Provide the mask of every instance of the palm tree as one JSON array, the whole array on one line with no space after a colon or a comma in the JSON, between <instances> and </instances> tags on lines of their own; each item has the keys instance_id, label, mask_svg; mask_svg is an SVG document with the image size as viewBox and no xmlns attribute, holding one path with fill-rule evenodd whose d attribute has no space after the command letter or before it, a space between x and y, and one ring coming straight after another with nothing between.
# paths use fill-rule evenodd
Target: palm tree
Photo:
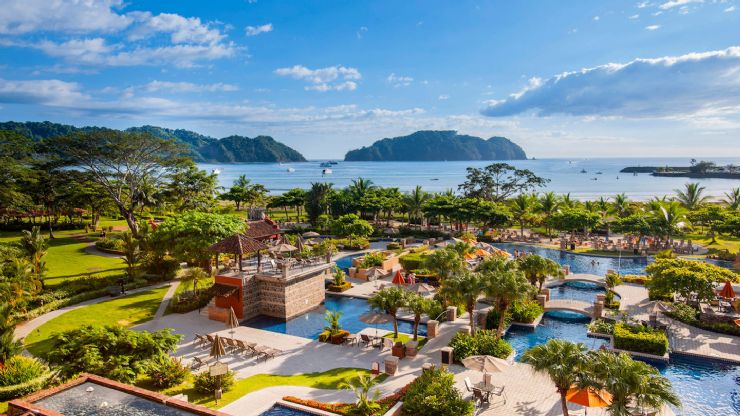
<instances>
[{"instance_id":1,"label":"palm tree","mask_svg":"<svg viewBox=\"0 0 740 416\"><path fill-rule=\"evenodd\" d=\"M408 215L409 225L411 225L412 219L422 219L422 209L425 202L431 197L427 192L423 191L421 186L417 185L412 191L406 194L404 201Z\"/></svg>"},{"instance_id":2,"label":"palm tree","mask_svg":"<svg viewBox=\"0 0 740 416\"><path fill-rule=\"evenodd\" d=\"M613 204L614 208L614 211L619 218L626 216L629 208L627 194L621 193L616 195L615 195Z\"/></svg>"},{"instance_id":3,"label":"palm tree","mask_svg":"<svg viewBox=\"0 0 740 416\"><path fill-rule=\"evenodd\" d=\"M140 253L139 240L135 239L131 232L125 232L122 237L124 252L124 260L127 266L126 274L131 282L136 276L136 267L140 258Z\"/></svg>"},{"instance_id":4,"label":"palm tree","mask_svg":"<svg viewBox=\"0 0 740 416\"><path fill-rule=\"evenodd\" d=\"M398 310L406 305L408 292L404 289L397 286L384 288L374 294L368 301L370 306L387 314L392 318L394 329L394 339L398 337L398 323L397 314Z\"/></svg>"},{"instance_id":5,"label":"palm tree","mask_svg":"<svg viewBox=\"0 0 740 416\"><path fill-rule=\"evenodd\" d=\"M575 200L571 198L570 193L569 193L562 195L560 199L560 205L562 208L566 208L570 209L574 208L578 205L578 201Z\"/></svg>"},{"instance_id":6,"label":"palm tree","mask_svg":"<svg viewBox=\"0 0 740 416\"><path fill-rule=\"evenodd\" d=\"M469 315L469 324L471 329L471 333L475 333L475 308L477 300L481 294L483 288L481 284L481 279L478 273L475 273L465 269L463 272L451 278L444 280L440 289L441 295L447 300L455 304L465 304L467 310Z\"/></svg>"},{"instance_id":7,"label":"palm tree","mask_svg":"<svg viewBox=\"0 0 740 416\"><path fill-rule=\"evenodd\" d=\"M563 416L570 416L567 406L566 395L571 386L580 382L580 372L585 369L587 361L586 356L587 348L582 344L559 339L551 339L545 344L538 345L524 352L520 361L532 366L534 371L547 374L555 385L557 390L561 397L561 407Z\"/></svg>"},{"instance_id":8,"label":"palm tree","mask_svg":"<svg viewBox=\"0 0 740 416\"><path fill-rule=\"evenodd\" d=\"M42 280L42 275L45 268L45 263L42 258L47 254L48 242L44 237L39 226L33 226L30 231L24 229L20 242L20 244L26 255L31 265L36 278L37 280Z\"/></svg>"},{"instance_id":9,"label":"palm tree","mask_svg":"<svg viewBox=\"0 0 740 416\"><path fill-rule=\"evenodd\" d=\"M16 326L11 305L7 303L0 304L0 368L3 368L6 361L21 352L23 348L20 340L16 340L14 334L15 328Z\"/></svg>"},{"instance_id":10,"label":"palm tree","mask_svg":"<svg viewBox=\"0 0 740 416\"><path fill-rule=\"evenodd\" d=\"M375 188L372 180L359 177L356 179L351 181L351 183L348 188L350 194L354 197L356 201L360 201L364 199L367 195L370 190ZM364 218L364 211L362 208L360 211L360 218Z\"/></svg>"},{"instance_id":11,"label":"palm tree","mask_svg":"<svg viewBox=\"0 0 740 416\"><path fill-rule=\"evenodd\" d=\"M193 293L196 297L198 294L198 287L200 282L208 278L209 274L203 269L199 267L191 267L188 271L184 276L183 280L186 282L192 282Z\"/></svg>"},{"instance_id":12,"label":"palm tree","mask_svg":"<svg viewBox=\"0 0 740 416\"><path fill-rule=\"evenodd\" d=\"M329 209L330 197L333 191L333 183L311 183L311 187L305 197L305 204L306 212L309 217L309 221L315 224L319 216L328 213Z\"/></svg>"},{"instance_id":13,"label":"palm tree","mask_svg":"<svg viewBox=\"0 0 740 416\"><path fill-rule=\"evenodd\" d=\"M601 217L602 221L606 227L606 240L609 241L609 224L607 221L607 217L610 211L610 205L607 198L601 197L596 202L596 207Z\"/></svg>"},{"instance_id":14,"label":"palm tree","mask_svg":"<svg viewBox=\"0 0 740 416\"><path fill-rule=\"evenodd\" d=\"M547 192L539 199L538 210L540 212L544 215L545 219L544 223L546 228L546 231L552 242L551 229L547 220L556 212L559 206L559 201L557 197L554 192Z\"/></svg>"},{"instance_id":15,"label":"palm tree","mask_svg":"<svg viewBox=\"0 0 740 416\"><path fill-rule=\"evenodd\" d=\"M434 250L426 259L424 263L426 268L433 272L436 275L443 281L448 278L450 278L453 274L461 272L464 268L465 263L462 256L456 250L444 248L445 249Z\"/></svg>"},{"instance_id":16,"label":"palm tree","mask_svg":"<svg viewBox=\"0 0 740 416\"><path fill-rule=\"evenodd\" d=\"M421 318L423 314L428 314L431 308L431 300L417 294L410 294L407 299L406 307L414 314L414 320L413 339L415 342L418 338L418 329Z\"/></svg>"},{"instance_id":17,"label":"palm tree","mask_svg":"<svg viewBox=\"0 0 740 416\"><path fill-rule=\"evenodd\" d=\"M725 193L726 199L723 200L728 206L731 210L736 210L740 209L740 187L734 188L729 192Z\"/></svg>"},{"instance_id":18,"label":"palm tree","mask_svg":"<svg viewBox=\"0 0 740 416\"><path fill-rule=\"evenodd\" d=\"M670 243L674 234L679 227L681 220L685 218L685 212L681 204L676 201L660 205L658 210L654 212L656 219L656 232L660 235L666 236L669 243Z\"/></svg>"},{"instance_id":19,"label":"palm tree","mask_svg":"<svg viewBox=\"0 0 740 416\"><path fill-rule=\"evenodd\" d=\"M710 197L708 196L702 196L703 192L706 189L698 183L687 183L683 190L675 189L676 196L676 200L680 202L684 207L690 210L693 210L707 201Z\"/></svg>"},{"instance_id":20,"label":"palm tree","mask_svg":"<svg viewBox=\"0 0 740 416\"><path fill-rule=\"evenodd\" d=\"M537 207L538 200L535 194L520 194L512 200L512 207L511 211L514 217L520 226L522 238L524 235L524 227L533 220L534 212Z\"/></svg>"},{"instance_id":21,"label":"palm tree","mask_svg":"<svg viewBox=\"0 0 740 416\"><path fill-rule=\"evenodd\" d=\"M537 285L540 291L544 282L548 276L562 276L563 272L561 265L554 261L536 254L528 254L517 259L518 267L522 271L529 282L533 285Z\"/></svg>"},{"instance_id":22,"label":"palm tree","mask_svg":"<svg viewBox=\"0 0 740 416\"><path fill-rule=\"evenodd\" d=\"M371 397L370 392L371 388L378 384L381 379L379 378L375 378L364 374L357 377L354 381L342 383L339 388L352 390L355 394L357 401L353 410L357 415L364 416L373 415L379 410L380 406L377 402L380 394L378 390L375 390Z\"/></svg>"},{"instance_id":23,"label":"palm tree","mask_svg":"<svg viewBox=\"0 0 740 416\"><path fill-rule=\"evenodd\" d=\"M499 338L503 335L506 313L509 307L513 302L522 300L529 299L533 291L533 287L521 271L514 268L509 268L496 270L492 269L483 269L480 273L480 279L483 293L487 296L496 300L496 307L500 316L497 333Z\"/></svg>"},{"instance_id":24,"label":"palm tree","mask_svg":"<svg viewBox=\"0 0 740 416\"><path fill-rule=\"evenodd\" d=\"M589 377L583 381L588 385L608 391L612 396L612 402L607 409L612 416L629 416L635 413L630 405L635 404L640 408L659 409L668 404L675 406L680 406L680 399L673 390L670 381L661 375L656 368L643 362L634 360L626 353L615 354L607 351L594 351L589 354Z\"/></svg>"}]
</instances>

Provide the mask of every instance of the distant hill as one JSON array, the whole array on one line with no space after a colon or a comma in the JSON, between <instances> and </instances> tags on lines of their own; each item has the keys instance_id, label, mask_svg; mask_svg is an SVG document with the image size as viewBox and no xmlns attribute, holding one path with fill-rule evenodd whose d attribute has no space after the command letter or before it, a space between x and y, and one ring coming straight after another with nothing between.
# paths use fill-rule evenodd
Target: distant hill
<instances>
[{"instance_id":1,"label":"distant hill","mask_svg":"<svg viewBox=\"0 0 740 416\"><path fill-rule=\"evenodd\" d=\"M284 144L279 142L268 136L259 136L255 138L236 136L218 139L187 130L181 129L171 129L146 125L146 126L128 128L126 131L148 133L159 138L172 139L187 145L190 149L193 160L200 162L220 162L224 163L249 162L292 162L305 161L304 157L297 151ZM76 131L87 131L105 128L97 127L81 127L49 122L11 122L0 123L0 130L9 130L18 132L36 141L69 134Z\"/></svg>"},{"instance_id":2,"label":"distant hill","mask_svg":"<svg viewBox=\"0 0 740 416\"><path fill-rule=\"evenodd\" d=\"M526 154L522 148L508 139L501 137L492 137L486 140L478 137L466 135L460 135L455 131L419 131L410 135L392 138L387 138L377 141L370 146L349 151L345 156L345 161L423 161L466 160L513 160L526 159Z\"/></svg>"}]
</instances>

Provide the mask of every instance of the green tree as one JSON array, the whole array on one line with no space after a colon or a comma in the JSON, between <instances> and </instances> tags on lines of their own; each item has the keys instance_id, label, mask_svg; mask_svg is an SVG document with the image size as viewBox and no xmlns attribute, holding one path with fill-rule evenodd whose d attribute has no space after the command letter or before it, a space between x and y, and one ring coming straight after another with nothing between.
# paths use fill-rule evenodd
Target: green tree
<instances>
[{"instance_id":1,"label":"green tree","mask_svg":"<svg viewBox=\"0 0 740 416\"><path fill-rule=\"evenodd\" d=\"M187 283L190 282L193 292L194 296L197 297L198 295L198 290L200 283L206 280L210 277L210 274L202 268L198 267L190 267L187 271L183 276L183 283Z\"/></svg>"},{"instance_id":2,"label":"green tree","mask_svg":"<svg viewBox=\"0 0 740 416\"><path fill-rule=\"evenodd\" d=\"M33 143L26 137L15 132L0 130L0 210L24 211L31 206L31 200L25 188L32 183L34 171L31 166L31 158L33 154Z\"/></svg>"},{"instance_id":3,"label":"green tree","mask_svg":"<svg viewBox=\"0 0 740 416\"><path fill-rule=\"evenodd\" d=\"M518 223L520 227L522 238L524 235L524 228L536 220L535 212L538 205L538 200L535 194L520 194L511 200L511 211L514 218Z\"/></svg>"},{"instance_id":4,"label":"green tree","mask_svg":"<svg viewBox=\"0 0 740 416\"><path fill-rule=\"evenodd\" d=\"M517 259L518 267L522 271L529 282L533 285L537 285L539 290L541 290L544 283L548 276L555 277L563 276L564 273L560 264L554 261L536 254L528 254Z\"/></svg>"},{"instance_id":5,"label":"green tree","mask_svg":"<svg viewBox=\"0 0 740 416\"><path fill-rule=\"evenodd\" d=\"M700 224L707 228L707 234L711 239L710 244L716 244L716 235L724 222L729 217L725 207L715 204L707 205L688 213L687 217L691 220L692 224Z\"/></svg>"},{"instance_id":6,"label":"green tree","mask_svg":"<svg viewBox=\"0 0 740 416\"><path fill-rule=\"evenodd\" d=\"M475 333L475 308L477 300L483 292L481 277L477 274L466 269L461 272L443 281L440 290L441 295L449 302L456 304L464 304L469 316L469 324L471 329L471 333Z\"/></svg>"},{"instance_id":7,"label":"green tree","mask_svg":"<svg viewBox=\"0 0 740 416\"><path fill-rule=\"evenodd\" d=\"M22 345L20 341L15 339L15 335L14 334L16 326L14 317L12 315L12 309L10 303L0 304L0 368L2 368L7 360L18 354L22 349Z\"/></svg>"},{"instance_id":8,"label":"green tree","mask_svg":"<svg viewBox=\"0 0 740 416\"><path fill-rule=\"evenodd\" d=\"M126 274L130 281L136 278L136 271L140 258L140 254L139 241L133 237L132 232L126 232L122 235L124 258L124 260L127 266Z\"/></svg>"},{"instance_id":9,"label":"green tree","mask_svg":"<svg viewBox=\"0 0 740 416\"><path fill-rule=\"evenodd\" d=\"M107 195L113 202L128 225L134 236L138 238L139 232L134 211L139 205L141 193L140 189L147 182L158 187L166 183L169 177L189 161L184 156L186 149L172 140L158 139L148 134L101 129L75 133L46 142L51 152L62 159L69 165L90 173L93 180L104 189Z\"/></svg>"},{"instance_id":10,"label":"green tree","mask_svg":"<svg viewBox=\"0 0 740 416\"><path fill-rule=\"evenodd\" d=\"M559 200L554 192L546 192L539 199L539 203L537 207L537 211L543 214L544 218L544 223L546 228L546 232L551 240L551 228L549 224L549 219L557 210L559 206Z\"/></svg>"},{"instance_id":11,"label":"green tree","mask_svg":"<svg viewBox=\"0 0 740 416\"><path fill-rule=\"evenodd\" d=\"M613 205L614 212L616 213L617 217L622 218L629 214L629 206L628 197L623 192L619 194L615 195Z\"/></svg>"},{"instance_id":12,"label":"green tree","mask_svg":"<svg viewBox=\"0 0 740 416\"><path fill-rule=\"evenodd\" d=\"M519 169L511 165L504 163L495 163L483 168L467 168L466 180L463 184L459 185L459 190L463 192L466 197L473 198L480 198L491 201L498 202L502 202L517 194L529 192L545 185L549 180L538 176L528 169Z\"/></svg>"},{"instance_id":13,"label":"green tree","mask_svg":"<svg viewBox=\"0 0 740 416\"><path fill-rule=\"evenodd\" d=\"M497 337L501 338L503 334L506 316L508 310L512 303L531 298L534 289L522 272L514 268L500 269L498 270L485 268L480 273L480 279L483 291L486 296L495 299L496 307L500 317L497 332Z\"/></svg>"},{"instance_id":14,"label":"green tree","mask_svg":"<svg viewBox=\"0 0 740 416\"><path fill-rule=\"evenodd\" d=\"M174 168L172 172L168 175L169 182L165 187L164 195L168 200L172 201L178 211L191 210L196 210L207 211L212 207L215 201L216 191L221 188L218 184L218 175L201 170L191 161L188 161Z\"/></svg>"},{"instance_id":15,"label":"green tree","mask_svg":"<svg viewBox=\"0 0 740 416\"><path fill-rule=\"evenodd\" d=\"M22 231L22 236L20 240L20 245L25 253L28 260L32 267L36 280L42 280L45 269L45 262L43 259L48 251L48 242L44 237L39 226L33 226L30 231L26 230Z\"/></svg>"},{"instance_id":16,"label":"green tree","mask_svg":"<svg viewBox=\"0 0 740 416\"><path fill-rule=\"evenodd\" d=\"M664 236L669 242L672 241L672 237L677 233L682 223L686 218L686 212L682 205L674 201L659 204L657 208L652 212L653 216L652 226L653 232L656 236Z\"/></svg>"},{"instance_id":17,"label":"green tree","mask_svg":"<svg viewBox=\"0 0 740 416\"><path fill-rule=\"evenodd\" d=\"M353 391L356 397L356 402L352 413L362 416L368 416L375 415L378 409L380 409L380 405L377 401L380 395L379 391L375 390L371 396L370 390L380 382L379 379L363 374L351 381L340 384L340 388L351 390Z\"/></svg>"},{"instance_id":18,"label":"green tree","mask_svg":"<svg viewBox=\"0 0 740 416\"><path fill-rule=\"evenodd\" d=\"M656 368L646 363L632 359L627 353L616 354L608 351L592 351L588 357L588 378L585 383L599 389L604 389L612 394L612 402L607 408L610 415L619 416L630 416L634 414L634 405L643 410L659 410L665 405L681 406L681 402L668 379L662 376Z\"/></svg>"},{"instance_id":19,"label":"green tree","mask_svg":"<svg viewBox=\"0 0 740 416\"><path fill-rule=\"evenodd\" d=\"M533 367L534 371L547 374L555 386L561 397L561 408L563 416L568 416L569 412L567 407L566 394L571 387L581 381L581 375L587 366L586 352L587 348L582 344L559 339L551 339L545 344L538 345L524 352L520 361Z\"/></svg>"},{"instance_id":20,"label":"green tree","mask_svg":"<svg viewBox=\"0 0 740 416\"><path fill-rule=\"evenodd\" d=\"M728 269L705 262L681 259L668 259L658 258L645 268L650 278L649 282L645 284L651 292L666 294L679 293L683 299L688 299L690 295L695 294L700 301L707 302L715 298L714 287L716 283L728 281L733 282L740 282L740 275Z\"/></svg>"},{"instance_id":21,"label":"green tree","mask_svg":"<svg viewBox=\"0 0 740 416\"><path fill-rule=\"evenodd\" d=\"M729 192L725 193L725 197L724 202L731 210L740 210L740 187L734 188Z\"/></svg>"},{"instance_id":22,"label":"green tree","mask_svg":"<svg viewBox=\"0 0 740 416\"><path fill-rule=\"evenodd\" d=\"M363 220L354 214L346 214L333 221L331 225L332 232L343 237L349 237L350 244L352 244L353 237L365 237L371 235L373 232L373 228L368 221Z\"/></svg>"},{"instance_id":23,"label":"green tree","mask_svg":"<svg viewBox=\"0 0 740 416\"><path fill-rule=\"evenodd\" d=\"M425 267L431 271L443 281L455 274L460 273L465 269L465 263L463 258L456 250L444 248L443 249L435 250L427 256L424 262Z\"/></svg>"},{"instance_id":24,"label":"green tree","mask_svg":"<svg viewBox=\"0 0 740 416\"><path fill-rule=\"evenodd\" d=\"M422 219L423 207L425 203L431 197L428 193L424 191L420 185L417 185L412 191L406 194L403 201L407 211L409 225L411 225L413 221L419 220L421 223Z\"/></svg>"},{"instance_id":25,"label":"green tree","mask_svg":"<svg viewBox=\"0 0 740 416\"><path fill-rule=\"evenodd\" d=\"M588 230L597 226L600 221L599 215L581 208L572 208L570 209L562 209L551 216L549 222L552 227L556 229L573 233L580 230Z\"/></svg>"},{"instance_id":26,"label":"green tree","mask_svg":"<svg viewBox=\"0 0 740 416\"><path fill-rule=\"evenodd\" d=\"M311 223L315 224L320 215L329 213L329 205L333 194L332 183L311 183L311 187L305 197L305 209Z\"/></svg>"},{"instance_id":27,"label":"green tree","mask_svg":"<svg viewBox=\"0 0 740 416\"><path fill-rule=\"evenodd\" d=\"M389 315L393 319L394 334L394 338L398 338L398 325L397 314L398 310L406 305L408 292L403 288L396 286L384 288L376 292L368 301L370 306Z\"/></svg>"},{"instance_id":28,"label":"green tree","mask_svg":"<svg viewBox=\"0 0 740 416\"><path fill-rule=\"evenodd\" d=\"M686 183L683 190L677 189L675 190L676 196L676 200L681 203L681 205L687 209L692 210L705 203L710 197L703 195L705 188L698 183Z\"/></svg>"},{"instance_id":29,"label":"green tree","mask_svg":"<svg viewBox=\"0 0 740 416\"><path fill-rule=\"evenodd\" d=\"M414 341L418 340L418 328L422 315L427 314L436 306L432 304L434 301L418 294L412 293L408 295L406 306L414 315L414 320L413 339ZM430 317L431 319L435 317Z\"/></svg>"},{"instance_id":30,"label":"green tree","mask_svg":"<svg viewBox=\"0 0 740 416\"><path fill-rule=\"evenodd\" d=\"M325 313L325 318L326 325L324 328L325 331L328 331L330 336L333 336L341 332L342 328L340 321L342 315L342 311L333 311L327 310Z\"/></svg>"}]
</instances>

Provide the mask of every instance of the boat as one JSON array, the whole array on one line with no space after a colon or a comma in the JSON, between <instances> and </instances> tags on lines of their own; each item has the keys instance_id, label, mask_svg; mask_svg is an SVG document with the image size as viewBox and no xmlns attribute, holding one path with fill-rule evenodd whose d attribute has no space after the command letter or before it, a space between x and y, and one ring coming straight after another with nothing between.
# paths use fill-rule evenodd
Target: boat
<instances>
[{"instance_id":1,"label":"boat","mask_svg":"<svg viewBox=\"0 0 740 416\"><path fill-rule=\"evenodd\" d=\"M295 172L295 168L291 167L288 167L287 170L288 174L289 173Z\"/></svg>"},{"instance_id":2,"label":"boat","mask_svg":"<svg viewBox=\"0 0 740 416\"><path fill-rule=\"evenodd\" d=\"M328 168L324 168L322 171L322 175L332 174L333 173L332 169Z\"/></svg>"},{"instance_id":3,"label":"boat","mask_svg":"<svg viewBox=\"0 0 740 416\"><path fill-rule=\"evenodd\" d=\"M320 167L327 168L331 167L333 165L329 162L322 162L320 165Z\"/></svg>"},{"instance_id":4,"label":"boat","mask_svg":"<svg viewBox=\"0 0 740 416\"><path fill-rule=\"evenodd\" d=\"M584 169L581 169L580 173L586 173L588 172Z\"/></svg>"},{"instance_id":5,"label":"boat","mask_svg":"<svg viewBox=\"0 0 740 416\"><path fill-rule=\"evenodd\" d=\"M604 173L600 171L599 172L598 170L595 174L600 175Z\"/></svg>"},{"instance_id":6,"label":"boat","mask_svg":"<svg viewBox=\"0 0 740 416\"><path fill-rule=\"evenodd\" d=\"M433 181L437 181L440 179L436 178L432 178L429 180Z\"/></svg>"},{"instance_id":7,"label":"boat","mask_svg":"<svg viewBox=\"0 0 740 416\"><path fill-rule=\"evenodd\" d=\"M328 163L332 165L338 165L339 162L335 161L329 161Z\"/></svg>"},{"instance_id":8,"label":"boat","mask_svg":"<svg viewBox=\"0 0 740 416\"><path fill-rule=\"evenodd\" d=\"M218 175L222 172L218 169L213 169L212 172L212 174L217 175Z\"/></svg>"}]
</instances>

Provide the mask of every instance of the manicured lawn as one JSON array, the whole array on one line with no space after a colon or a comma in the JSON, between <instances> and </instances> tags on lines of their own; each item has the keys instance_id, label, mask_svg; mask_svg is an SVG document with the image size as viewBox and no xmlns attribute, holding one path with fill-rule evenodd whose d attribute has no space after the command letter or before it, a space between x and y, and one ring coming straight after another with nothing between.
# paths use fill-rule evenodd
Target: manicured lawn
<instances>
[{"instance_id":1,"label":"manicured lawn","mask_svg":"<svg viewBox=\"0 0 740 416\"><path fill-rule=\"evenodd\" d=\"M98 325L118 324L127 327L150 320L154 315L168 289L168 285L161 288L152 289L142 292L79 308L60 315L40 326L24 339L25 346L34 356L43 356L51 347L50 339L53 334L91 324Z\"/></svg>"},{"instance_id":2,"label":"manicured lawn","mask_svg":"<svg viewBox=\"0 0 740 416\"><path fill-rule=\"evenodd\" d=\"M192 291L193 287L192 285L192 281L182 281L178 287L176 288L172 298L169 300L167 310L166 308L165 315L173 313L171 309L174 305L175 298L181 293L187 291ZM213 285L215 281L215 277L210 277L199 282L198 287L199 291L200 291Z\"/></svg>"},{"instance_id":3,"label":"manicured lawn","mask_svg":"<svg viewBox=\"0 0 740 416\"><path fill-rule=\"evenodd\" d=\"M273 386L300 386L321 389L339 389L341 384L362 375L371 375L370 370L354 368L336 368L322 373L297 374L288 376L281 375L259 374L237 381L232 390L223 393L222 398L216 406L212 395L206 395L196 392L190 380L181 385L162 391L166 395L186 394L190 402L210 407L223 407L249 393ZM388 376L384 374L379 376L383 380Z\"/></svg>"},{"instance_id":4,"label":"manicured lawn","mask_svg":"<svg viewBox=\"0 0 740 416\"><path fill-rule=\"evenodd\" d=\"M395 342L401 342L404 344L409 341L413 340L413 334L408 334L399 332L398 337L393 339L393 331L383 336L386 338L391 338ZM421 349L428 341L424 336L419 335L417 339L418 343L417 349Z\"/></svg>"},{"instance_id":5,"label":"manicured lawn","mask_svg":"<svg viewBox=\"0 0 740 416\"><path fill-rule=\"evenodd\" d=\"M710 244L712 239L705 235L691 234L687 235L686 239L691 239L693 243L697 243L711 250L713 249L718 250L728 250L732 253L740 252L740 238L724 235L718 235L715 237L716 243Z\"/></svg>"},{"instance_id":6,"label":"manicured lawn","mask_svg":"<svg viewBox=\"0 0 740 416\"><path fill-rule=\"evenodd\" d=\"M50 287L63 284L66 280L83 276L90 274L102 276L121 273L125 269L125 265L122 259L89 254L85 250L88 243L68 237L58 237L49 241L49 248L45 258L47 270L45 282Z\"/></svg>"}]
</instances>

